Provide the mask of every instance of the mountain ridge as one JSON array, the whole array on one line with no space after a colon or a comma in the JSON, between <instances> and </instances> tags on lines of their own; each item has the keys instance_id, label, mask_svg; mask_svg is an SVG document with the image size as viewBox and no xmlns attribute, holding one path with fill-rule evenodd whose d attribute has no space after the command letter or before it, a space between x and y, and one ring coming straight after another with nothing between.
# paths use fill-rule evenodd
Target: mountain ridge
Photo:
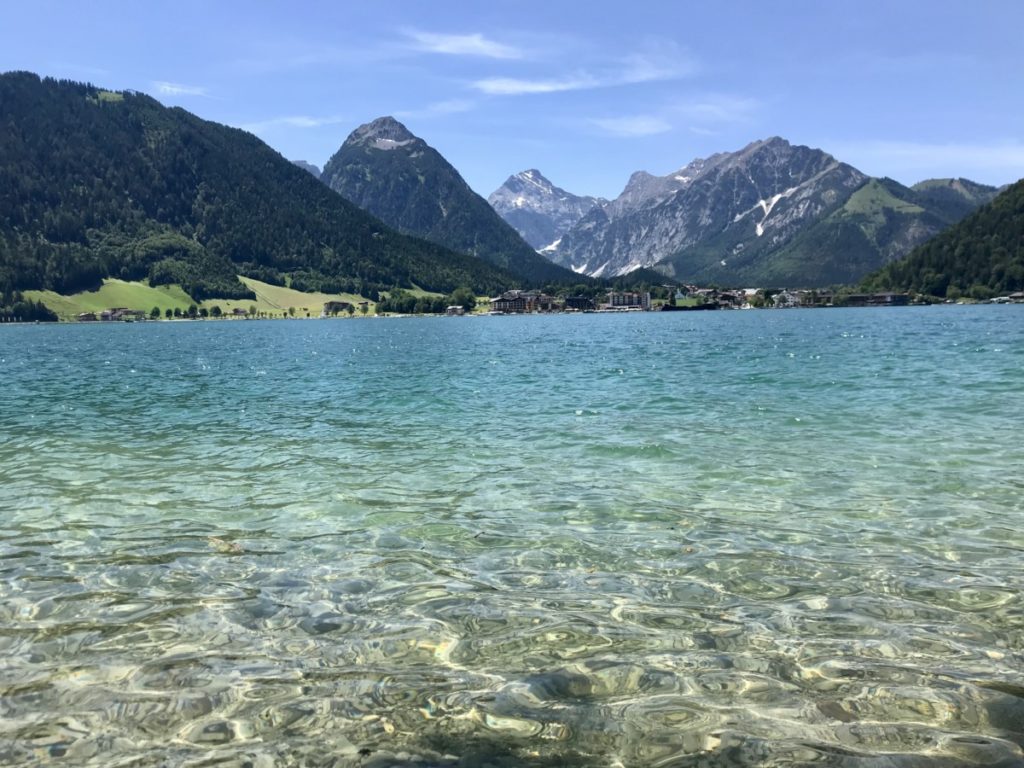
<instances>
[{"instance_id":1,"label":"mountain ridge","mask_svg":"<svg viewBox=\"0 0 1024 768\"><path fill-rule=\"evenodd\" d=\"M575 275L540 255L480 196L472 190L455 168L436 150L392 117L380 117L353 130L324 167L321 180L333 190L401 232L421 237L461 253L466 253L506 270L531 283L576 279Z\"/></svg>"},{"instance_id":2,"label":"mountain ridge","mask_svg":"<svg viewBox=\"0 0 1024 768\"><path fill-rule=\"evenodd\" d=\"M167 108L151 97L134 91L119 92L23 72L0 74L0 103L5 118L0 125L0 290L49 289L66 294L97 287L105 277L183 285L195 299L251 297L251 291L237 280L237 274L304 289L368 294L398 284L447 292L464 284L482 292L516 284L514 276L481 261L396 232L332 191L248 132L204 120L180 108Z\"/></svg>"},{"instance_id":3,"label":"mountain ridge","mask_svg":"<svg viewBox=\"0 0 1024 768\"><path fill-rule=\"evenodd\" d=\"M741 149L691 161L677 171L661 177L641 171L632 174L620 196L589 210L548 253L555 262L592 276L618 276L641 267L653 268L679 280L736 286L769 284L814 287L857 280L886 262L899 258L994 195L996 189L965 180L934 180L914 190L891 180L875 180L827 153L774 136L751 142ZM846 205L863 186L872 182L870 211L858 208L863 199Z\"/></svg>"},{"instance_id":4,"label":"mountain ridge","mask_svg":"<svg viewBox=\"0 0 1024 768\"><path fill-rule=\"evenodd\" d=\"M955 300L965 296L974 299L984 299L1024 290L1024 179L1001 189L998 195L935 237L914 249L906 258L888 264L864 279L862 286L868 290L889 290L906 291Z\"/></svg>"},{"instance_id":5,"label":"mountain ridge","mask_svg":"<svg viewBox=\"0 0 1024 768\"><path fill-rule=\"evenodd\" d=\"M502 185L488 196L487 201L532 247L542 252L558 239L594 206L608 202L600 198L574 195L555 185L538 170L531 168L510 176Z\"/></svg>"}]
</instances>

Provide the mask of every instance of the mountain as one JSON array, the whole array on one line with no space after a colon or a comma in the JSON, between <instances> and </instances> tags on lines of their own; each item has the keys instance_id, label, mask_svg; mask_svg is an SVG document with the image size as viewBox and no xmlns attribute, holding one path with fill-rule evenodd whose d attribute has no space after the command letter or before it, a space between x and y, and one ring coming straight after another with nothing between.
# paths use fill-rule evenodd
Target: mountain
<instances>
[{"instance_id":1,"label":"mountain","mask_svg":"<svg viewBox=\"0 0 1024 768\"><path fill-rule=\"evenodd\" d=\"M882 265L904 257L916 247L958 221L983 202L992 199L997 190L970 182L909 188L889 179L871 178L851 195L839 208L809 226L771 256L772 272L767 273L775 284L785 284L788 276L800 271L808 284L855 283ZM815 253L825 257L812 258Z\"/></svg>"},{"instance_id":2,"label":"mountain","mask_svg":"<svg viewBox=\"0 0 1024 768\"><path fill-rule=\"evenodd\" d=\"M947 185L943 182L927 183L918 191L885 179L873 179L819 149L793 145L778 137L752 143L738 152L722 153L694 161L665 178L635 173L619 198L589 211L563 238L551 259L575 270L601 276L621 274L645 265L683 281L729 285L782 285L813 287L857 280L887 262L900 257L956 220L996 190L967 182Z\"/></svg>"},{"instance_id":3,"label":"mountain","mask_svg":"<svg viewBox=\"0 0 1024 768\"><path fill-rule=\"evenodd\" d=\"M145 94L102 90L91 85L41 78L31 73L0 74L0 290L51 289L66 294L97 286L103 278L148 279L151 284L180 283L197 300L209 297L250 297L252 292L235 277L239 274L304 290L371 292L398 284L447 292L463 284L480 291L496 290L515 281L512 276L481 261L396 232L329 189L249 133L198 118L180 108L167 108Z\"/></svg>"},{"instance_id":4,"label":"mountain","mask_svg":"<svg viewBox=\"0 0 1024 768\"><path fill-rule=\"evenodd\" d=\"M906 291L956 299L962 296L982 299L1024 290L1024 179L1007 188L961 221L914 250L908 257L887 265L867 278L864 282L865 289ZM941 186L948 188L964 183L958 180Z\"/></svg>"},{"instance_id":5,"label":"mountain","mask_svg":"<svg viewBox=\"0 0 1024 768\"><path fill-rule=\"evenodd\" d=\"M962 178L933 179L920 182L911 187L921 204L931 209L941 210L950 218L959 220L982 205L992 201L1000 190Z\"/></svg>"},{"instance_id":6,"label":"mountain","mask_svg":"<svg viewBox=\"0 0 1024 768\"><path fill-rule=\"evenodd\" d=\"M361 126L352 132L324 167L321 180L332 189L401 232L421 237L461 253L470 254L505 269L531 283L578 280L576 276L539 255L484 200L472 190L442 155L392 117L383 117Z\"/></svg>"},{"instance_id":7,"label":"mountain","mask_svg":"<svg viewBox=\"0 0 1024 768\"><path fill-rule=\"evenodd\" d=\"M542 250L552 245L596 205L607 203L603 199L586 196L578 196L555 186L535 168L512 175L487 198L488 203L535 249Z\"/></svg>"},{"instance_id":8,"label":"mountain","mask_svg":"<svg viewBox=\"0 0 1024 768\"><path fill-rule=\"evenodd\" d=\"M319 167L303 160L292 160L293 164L311 173L315 178L319 179L321 176L321 171Z\"/></svg>"}]
</instances>

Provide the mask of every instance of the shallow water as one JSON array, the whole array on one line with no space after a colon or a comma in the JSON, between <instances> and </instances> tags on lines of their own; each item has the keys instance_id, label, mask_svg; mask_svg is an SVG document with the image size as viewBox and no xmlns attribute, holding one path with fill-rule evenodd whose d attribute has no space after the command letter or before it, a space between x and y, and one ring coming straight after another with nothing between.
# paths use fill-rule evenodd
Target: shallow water
<instances>
[{"instance_id":1,"label":"shallow water","mask_svg":"<svg viewBox=\"0 0 1024 768\"><path fill-rule=\"evenodd\" d=\"M572 766L1004 766L1024 764L1024 439L1024 306L427 319L184 323L0 328L0 763L93 765Z\"/></svg>"}]
</instances>

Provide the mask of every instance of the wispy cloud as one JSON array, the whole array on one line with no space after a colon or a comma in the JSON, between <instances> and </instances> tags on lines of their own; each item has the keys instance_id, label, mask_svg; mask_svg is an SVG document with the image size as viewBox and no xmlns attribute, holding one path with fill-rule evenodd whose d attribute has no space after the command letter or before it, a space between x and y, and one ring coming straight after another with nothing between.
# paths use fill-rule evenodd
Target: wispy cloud
<instances>
[{"instance_id":1,"label":"wispy cloud","mask_svg":"<svg viewBox=\"0 0 1024 768\"><path fill-rule=\"evenodd\" d=\"M270 118L266 120L243 124L239 126L244 130L257 134L263 133L273 129L281 127L307 129L340 124L351 121L341 116L316 117L300 115Z\"/></svg>"},{"instance_id":2,"label":"wispy cloud","mask_svg":"<svg viewBox=\"0 0 1024 768\"><path fill-rule=\"evenodd\" d=\"M475 108L476 103L468 100L452 99L432 103L420 109L393 111L395 117L404 119L415 118L425 118L440 117L446 115L468 112Z\"/></svg>"},{"instance_id":3,"label":"wispy cloud","mask_svg":"<svg viewBox=\"0 0 1024 768\"><path fill-rule=\"evenodd\" d=\"M662 133L672 130L672 125L663 118L651 115L638 115L614 118L593 118L589 122L604 132L613 136L630 138L648 136Z\"/></svg>"},{"instance_id":4,"label":"wispy cloud","mask_svg":"<svg viewBox=\"0 0 1024 768\"><path fill-rule=\"evenodd\" d=\"M164 81L153 81L152 85L158 93L171 96L197 96L204 97L209 95L208 88L201 86L188 85Z\"/></svg>"},{"instance_id":5,"label":"wispy cloud","mask_svg":"<svg viewBox=\"0 0 1024 768\"><path fill-rule=\"evenodd\" d=\"M674 44L650 44L650 49L642 53L628 55L619 59L614 65L578 71L568 75L544 78L494 77L479 79L471 83L472 88L489 95L518 95L541 94L611 87L680 79L692 75L697 69L695 62L687 53Z\"/></svg>"},{"instance_id":6,"label":"wispy cloud","mask_svg":"<svg viewBox=\"0 0 1024 768\"><path fill-rule=\"evenodd\" d=\"M416 30L407 30L403 33L410 39L411 47L420 51L439 54L476 56L497 59L522 59L525 53L519 48L490 39L480 33L466 34L448 34L434 33Z\"/></svg>"},{"instance_id":7,"label":"wispy cloud","mask_svg":"<svg viewBox=\"0 0 1024 768\"><path fill-rule=\"evenodd\" d=\"M588 75L555 79L545 79L531 80L515 78L489 78L478 80L472 83L472 87L481 92L490 95L516 95L552 93L579 90L600 87L603 83L595 78Z\"/></svg>"},{"instance_id":8,"label":"wispy cloud","mask_svg":"<svg viewBox=\"0 0 1024 768\"><path fill-rule=\"evenodd\" d=\"M686 128L698 135L711 135L723 126L750 121L760 105L756 99L724 95L704 95L687 101L672 103L645 114L598 118L591 118L587 122L608 135L622 137L639 137L665 133L677 127Z\"/></svg>"}]
</instances>

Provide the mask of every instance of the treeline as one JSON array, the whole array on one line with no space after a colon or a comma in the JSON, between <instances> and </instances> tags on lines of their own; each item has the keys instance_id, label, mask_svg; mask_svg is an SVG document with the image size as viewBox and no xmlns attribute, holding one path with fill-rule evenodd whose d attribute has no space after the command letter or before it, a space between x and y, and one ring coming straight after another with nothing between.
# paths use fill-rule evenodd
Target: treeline
<instances>
[{"instance_id":1,"label":"treeline","mask_svg":"<svg viewBox=\"0 0 1024 768\"><path fill-rule=\"evenodd\" d=\"M18 291L5 292L0 295L0 323L19 322L57 322L58 316L42 302L27 299Z\"/></svg>"},{"instance_id":2,"label":"treeline","mask_svg":"<svg viewBox=\"0 0 1024 768\"><path fill-rule=\"evenodd\" d=\"M865 279L861 287L867 291L904 291L943 298L959 299L963 296L978 299L985 299L1024 290L1024 179L1009 187L991 202L912 252L907 258L890 264Z\"/></svg>"},{"instance_id":3,"label":"treeline","mask_svg":"<svg viewBox=\"0 0 1024 768\"><path fill-rule=\"evenodd\" d=\"M444 314L449 306L462 306L466 312L472 312L476 306L476 297L472 290L466 287L460 287L447 296L417 296L399 288L393 288L388 294L377 303L376 312L380 314L388 313L405 314Z\"/></svg>"},{"instance_id":4,"label":"treeline","mask_svg":"<svg viewBox=\"0 0 1024 768\"><path fill-rule=\"evenodd\" d=\"M286 275L306 289L368 293L396 285L446 292L466 284L481 292L493 292L517 283L511 275L479 260L394 231L332 191L248 133L200 119L179 108L167 109L150 97L135 92L113 93L85 84L44 79L29 73L6 73L0 79L0 291L50 289L65 294L96 288L106 277L180 283L193 298L252 298L251 292L235 278L237 273L263 279L272 274L279 285Z\"/></svg>"},{"instance_id":5,"label":"treeline","mask_svg":"<svg viewBox=\"0 0 1024 768\"><path fill-rule=\"evenodd\" d=\"M575 278L573 273L540 255L517 234L481 196L477 195L440 153L410 133L399 123L385 119L397 134L412 144L392 151L381 151L359 139L345 142L324 167L321 180L331 188L399 231L419 236L462 253L470 253L535 285L548 281L567 281Z\"/></svg>"}]
</instances>

